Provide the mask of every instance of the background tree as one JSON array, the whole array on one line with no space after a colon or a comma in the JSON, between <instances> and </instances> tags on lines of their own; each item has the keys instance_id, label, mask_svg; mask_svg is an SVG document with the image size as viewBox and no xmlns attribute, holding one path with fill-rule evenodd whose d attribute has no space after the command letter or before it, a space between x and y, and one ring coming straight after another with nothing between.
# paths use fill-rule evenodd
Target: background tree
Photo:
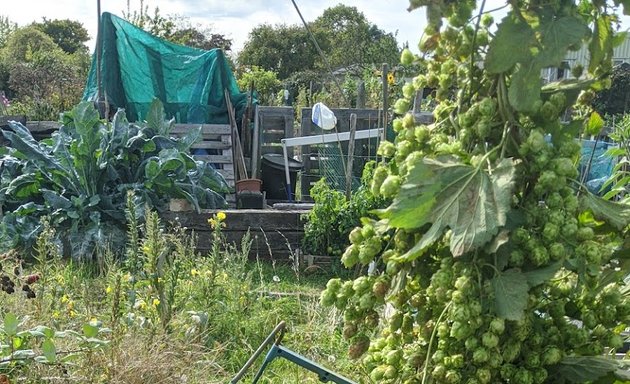
<instances>
[{"instance_id":1,"label":"background tree","mask_svg":"<svg viewBox=\"0 0 630 384\"><path fill-rule=\"evenodd\" d=\"M88 48L85 44L90 38L88 32L80 22L67 19L59 20L49 20L44 17L42 23L34 23L33 26L41 31L51 37L54 42L65 52L71 54L80 51L85 52Z\"/></svg>"},{"instance_id":2,"label":"background tree","mask_svg":"<svg viewBox=\"0 0 630 384\"><path fill-rule=\"evenodd\" d=\"M611 87L597 93L593 101L593 108L598 111L601 115L619 115L627 113L630 109L630 64L623 63L613 68L611 79Z\"/></svg>"},{"instance_id":3,"label":"background tree","mask_svg":"<svg viewBox=\"0 0 630 384\"><path fill-rule=\"evenodd\" d=\"M231 51L232 40L221 34L212 32L211 28L201 25L197 25L193 26L188 18L177 15L161 15L159 7L155 7L151 16L148 5L145 5L143 0L141 0L140 5L138 10L131 11L129 1L127 4L127 11L123 13L123 17L133 24L157 37L179 44L201 49L207 50L219 48L226 52Z\"/></svg>"},{"instance_id":4,"label":"background tree","mask_svg":"<svg viewBox=\"0 0 630 384\"><path fill-rule=\"evenodd\" d=\"M359 74L366 68L374 64L388 63L393 64L397 63L400 52L394 34L387 33L368 21L363 13L356 8L340 4L334 7L326 9L321 16L316 19L313 24L313 29L318 31L325 37L318 43L325 47L333 68L344 68Z\"/></svg>"},{"instance_id":5,"label":"background tree","mask_svg":"<svg viewBox=\"0 0 630 384\"><path fill-rule=\"evenodd\" d=\"M333 69L344 69L358 76L366 68L386 62L392 64L397 63L400 52L394 35L383 31L367 20L364 14L358 11L356 7L341 5L328 9L309 26L322 50L327 57ZM285 80L299 72L313 70L321 73L327 70L324 61L318 53L306 29L300 25L274 25L264 24L254 28L250 33L244 47L238 57L238 64L243 65L254 65L276 72L280 80Z\"/></svg>"},{"instance_id":6,"label":"background tree","mask_svg":"<svg viewBox=\"0 0 630 384\"><path fill-rule=\"evenodd\" d=\"M12 100L12 113L25 114L32 120L56 120L59 113L70 108L80 100L89 66L89 56L85 49L79 49L71 54L65 51L47 34L43 32L35 24L25 27L19 28L9 36L4 48L0 49L0 68L4 68L4 76L0 77L0 87Z\"/></svg>"},{"instance_id":7,"label":"background tree","mask_svg":"<svg viewBox=\"0 0 630 384\"><path fill-rule=\"evenodd\" d=\"M17 29L17 24L11 21L8 17L0 15L0 48L4 47L9 36L13 32Z\"/></svg>"},{"instance_id":8,"label":"background tree","mask_svg":"<svg viewBox=\"0 0 630 384\"><path fill-rule=\"evenodd\" d=\"M283 80L297 72L306 70L315 69L320 59L316 50L307 32L303 27L296 25L287 26L282 24L277 25L263 24L252 29L244 46L237 58L239 65L258 66L266 70L276 72L279 79ZM318 31L314 31L317 41L325 41L324 36Z\"/></svg>"},{"instance_id":9,"label":"background tree","mask_svg":"<svg viewBox=\"0 0 630 384\"><path fill-rule=\"evenodd\" d=\"M239 75L237 80L240 90L248 90L252 81L258 94L258 99L260 104L265 105L270 103L275 95L281 88L282 84L278 79L276 73L272 71L268 71L256 66L252 66L244 69Z\"/></svg>"}]
</instances>

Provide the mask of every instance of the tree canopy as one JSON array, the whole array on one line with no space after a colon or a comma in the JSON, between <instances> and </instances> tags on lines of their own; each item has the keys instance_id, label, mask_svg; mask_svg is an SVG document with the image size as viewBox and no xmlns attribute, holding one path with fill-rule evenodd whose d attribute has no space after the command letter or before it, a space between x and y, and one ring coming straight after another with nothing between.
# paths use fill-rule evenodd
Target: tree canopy
<instances>
[{"instance_id":1,"label":"tree canopy","mask_svg":"<svg viewBox=\"0 0 630 384\"><path fill-rule=\"evenodd\" d=\"M630 109L630 64L626 63L623 63L614 67L611 76L611 87L597 93L593 101L593 106L601 115L615 115L627 113Z\"/></svg>"},{"instance_id":2,"label":"tree canopy","mask_svg":"<svg viewBox=\"0 0 630 384\"><path fill-rule=\"evenodd\" d=\"M58 19L50 20L44 18L41 23L34 23L33 26L47 35L51 37L54 42L65 52L71 54L80 51L87 51L87 47L85 44L90 38L88 33L83 24L77 21L67 19L59 20Z\"/></svg>"},{"instance_id":3,"label":"tree canopy","mask_svg":"<svg viewBox=\"0 0 630 384\"><path fill-rule=\"evenodd\" d=\"M309 27L333 69L343 68L360 74L365 68L375 64L388 63L393 64L397 62L400 53L394 34L387 33L368 21L364 14L355 8L340 4L334 7L326 9ZM318 53L306 29L301 25L275 25L263 24L253 29L250 33L248 39L238 57L239 65L255 65L267 70L275 71L282 81L297 72L308 70L325 70L325 63Z\"/></svg>"}]
</instances>

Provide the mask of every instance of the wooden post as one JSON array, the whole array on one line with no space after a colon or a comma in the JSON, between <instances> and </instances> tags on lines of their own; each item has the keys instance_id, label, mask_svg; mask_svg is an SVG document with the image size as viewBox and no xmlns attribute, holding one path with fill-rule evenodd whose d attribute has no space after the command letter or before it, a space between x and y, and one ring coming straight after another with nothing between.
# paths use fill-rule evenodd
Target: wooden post
<instances>
[{"instance_id":1,"label":"wooden post","mask_svg":"<svg viewBox=\"0 0 630 384\"><path fill-rule=\"evenodd\" d=\"M357 115L354 113L350 113L350 121L348 150L348 154L346 172L346 197L348 201L351 197L352 189L352 179L353 165L354 155L355 139L357 120Z\"/></svg>"},{"instance_id":2,"label":"wooden post","mask_svg":"<svg viewBox=\"0 0 630 384\"><path fill-rule=\"evenodd\" d=\"M256 179L258 170L259 144L259 131L260 127L259 123L258 106L256 106L254 113L254 128L252 143L251 172L252 178Z\"/></svg>"},{"instance_id":3,"label":"wooden post","mask_svg":"<svg viewBox=\"0 0 630 384\"><path fill-rule=\"evenodd\" d=\"M97 88L97 104L100 115L101 113L101 118L103 117L104 113L102 105L103 101L103 94L102 85L101 70L102 50L101 37L102 39L101 26L101 1L97 0L97 24L96 59L96 66Z\"/></svg>"},{"instance_id":4,"label":"wooden post","mask_svg":"<svg viewBox=\"0 0 630 384\"><path fill-rule=\"evenodd\" d=\"M382 141L386 140L387 129L388 123L388 108L389 110L388 101L388 64L383 62L382 69L382 82L383 104L383 128Z\"/></svg>"},{"instance_id":5,"label":"wooden post","mask_svg":"<svg viewBox=\"0 0 630 384\"><path fill-rule=\"evenodd\" d=\"M357 95L356 108L359 109L365 108L366 100L366 94L365 85L364 81L359 81L357 87Z\"/></svg>"}]
</instances>

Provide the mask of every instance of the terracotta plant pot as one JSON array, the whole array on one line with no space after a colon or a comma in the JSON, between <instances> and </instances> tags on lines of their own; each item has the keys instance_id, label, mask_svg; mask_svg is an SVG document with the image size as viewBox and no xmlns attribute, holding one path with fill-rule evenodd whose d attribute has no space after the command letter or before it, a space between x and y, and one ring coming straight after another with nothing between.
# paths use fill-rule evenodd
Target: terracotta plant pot
<instances>
[{"instance_id":1,"label":"terracotta plant pot","mask_svg":"<svg viewBox=\"0 0 630 384\"><path fill-rule=\"evenodd\" d=\"M262 181L259 179L243 179L235 182L235 186L236 190L237 193L243 191L260 192L261 190Z\"/></svg>"}]
</instances>

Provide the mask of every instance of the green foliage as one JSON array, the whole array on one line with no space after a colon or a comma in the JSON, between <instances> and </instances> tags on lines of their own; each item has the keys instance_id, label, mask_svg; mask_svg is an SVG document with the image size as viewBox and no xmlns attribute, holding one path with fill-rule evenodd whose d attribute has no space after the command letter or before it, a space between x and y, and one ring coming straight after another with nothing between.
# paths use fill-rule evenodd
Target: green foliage
<instances>
[{"instance_id":1,"label":"green foliage","mask_svg":"<svg viewBox=\"0 0 630 384\"><path fill-rule=\"evenodd\" d=\"M33 329L69 330L43 345L45 337L29 338L28 346L39 356L55 356L55 363L32 364L32 359L21 366L17 361L8 371L0 367L0 377L5 373L10 381L42 382L51 377L84 382L133 383L166 380L177 382L184 377L191 383L226 382L239 370L273 328L282 320L289 325L282 344L348 377L360 377L362 369L343 356L347 344L331 320L339 315L317 304L318 294L327 282L322 274L304 274L297 279L292 269L279 263L248 262L250 240L247 235L240 244L226 244L222 224L226 217L224 212L216 212L209 217L213 228L209 245L212 249L206 254L199 254L195 239L180 228L170 228L164 223L130 220L139 206L132 203L128 212L130 226L126 261L117 261L106 255L100 265L78 263L58 258L43 263L23 264L22 275L39 274L41 278L37 285L37 299L25 301L22 294L0 292L0 329L7 313L14 313L20 323L16 332ZM318 377L279 360L273 364L273 375L305 383L318 383ZM87 348L77 334L94 341L108 341L104 348ZM0 263L6 272L14 269L5 260L7 254L2 254ZM151 247L164 245L165 249L156 258ZM8 344L0 330L0 349ZM163 311L170 307L168 321L165 327ZM134 253L140 262L134 265L130 259ZM251 381L255 368L244 379ZM166 301L160 298L162 288Z\"/></svg>"},{"instance_id":2,"label":"green foliage","mask_svg":"<svg viewBox=\"0 0 630 384\"><path fill-rule=\"evenodd\" d=\"M14 313L9 312L4 314L3 318L0 323L0 374L7 374L19 372L28 369L28 366L36 363L64 367L70 366L79 355L94 352L106 346L109 342L100 339L111 330L101 327L97 324L85 324L83 334L72 330L57 331L47 326L41 325L30 328L24 329L24 321L20 321ZM72 338L77 341L78 349L70 351L64 351L56 349L56 342L64 338Z\"/></svg>"},{"instance_id":3,"label":"green foliage","mask_svg":"<svg viewBox=\"0 0 630 384\"><path fill-rule=\"evenodd\" d=\"M389 63L394 64L401 54L393 34L385 32L367 20L364 14L355 8L340 4L334 7L326 9L309 27L333 69L343 69L360 76L365 68L370 68L375 64ZM315 70L321 74L327 71L327 66L317 51L306 29L301 25L275 25L264 24L252 29L245 45L238 57L239 65L254 65L277 73L280 80L286 80L297 72Z\"/></svg>"},{"instance_id":4,"label":"green foliage","mask_svg":"<svg viewBox=\"0 0 630 384\"><path fill-rule=\"evenodd\" d=\"M630 115L625 115L619 119L613 120L612 129L608 136L618 144L618 145L607 150L606 155L614 158L618 160L614 166L610 177L602 186L602 190L610 189L604 196L605 199L616 198L628 203L627 189L630 179Z\"/></svg>"},{"instance_id":5,"label":"green foliage","mask_svg":"<svg viewBox=\"0 0 630 384\"><path fill-rule=\"evenodd\" d=\"M0 183L2 193L4 238L14 246L29 246L39 230L39 217L50 216L67 248L64 252L78 258L90 258L96 246L108 238L121 241L125 223L124 211L128 191L133 191L139 202L162 210L170 198L186 198L196 209L221 207L226 204L221 194L227 191L226 180L209 164L194 161L189 154L190 147L199 137L199 130L193 130L181 139L169 138L170 122L164 122L162 104L155 100L145 124L132 124L127 121L123 111L118 112L111 123L103 123L91 103L82 103L63 116L63 125L51 139L38 143L24 126L16 124L11 125L12 131L2 132L12 145L5 149L3 157L4 165Z\"/></svg>"},{"instance_id":6,"label":"green foliage","mask_svg":"<svg viewBox=\"0 0 630 384\"><path fill-rule=\"evenodd\" d=\"M54 42L65 52L70 54L87 51L87 47L85 44L89 39L88 33L81 22L67 19L61 20L58 19L52 20L44 18L41 23L35 23L31 25L51 37Z\"/></svg>"},{"instance_id":7,"label":"green foliage","mask_svg":"<svg viewBox=\"0 0 630 384\"><path fill-rule=\"evenodd\" d=\"M11 34L4 48L0 49L0 88L4 89L12 102L11 113L27 115L30 120L57 120L61 112L67 110L80 101L89 66L89 57L85 49L81 49L72 54L66 53L55 42L53 38L40 30L41 25L32 25L27 27L20 28Z\"/></svg>"},{"instance_id":8,"label":"green foliage","mask_svg":"<svg viewBox=\"0 0 630 384\"><path fill-rule=\"evenodd\" d=\"M610 88L602 90L596 93L595 97L592 104L593 108L602 115L625 115L630 109L630 80L630 64L623 63L614 67L612 71Z\"/></svg>"},{"instance_id":9,"label":"green foliage","mask_svg":"<svg viewBox=\"0 0 630 384\"><path fill-rule=\"evenodd\" d=\"M159 7L155 7L153 11L153 15L150 14L148 5L145 5L143 0L141 0L138 10L131 11L128 4L128 10L122 14L128 21L142 29L156 36L175 43L205 50L219 48L227 52L231 50L232 40L227 38L223 34L213 33L211 29L200 25L192 25L188 18L176 15L161 15Z\"/></svg>"},{"instance_id":10,"label":"green foliage","mask_svg":"<svg viewBox=\"0 0 630 384\"><path fill-rule=\"evenodd\" d=\"M574 140L578 134L589 135L600 131L604 120L586 105L594 92L606 84L615 37L612 21L616 18L604 2L509 3L506 16L491 34L483 2L461 1L410 1L410 9L426 7L428 26L420 46L428 73L415 76L392 109L399 117L392 122L397 135L393 143L383 143L378 151L389 160L376 168L371 185L372 193L394 197L388 208L378 211L380 220L363 218L361 227L351 232L352 243L340 258L347 267L371 265L370 273L350 281L331 280L321 297L322 304L344 311L344 336L352 343L348 351L352 359L364 355L363 363L374 381L420 383L614 383L627 377L624 364L614 360L614 352L623 345L622 333L630 320L630 297L623 279L629 273L627 257L630 207L625 200L610 202L589 193L576 179L580 151ZM577 79L542 85L540 68L557 65L571 51L584 43L588 45L592 61L587 72ZM419 125L409 111L414 93L428 86L436 88L435 123ZM559 120L568 107L568 123ZM623 174L615 180L621 189ZM614 153L625 155L621 147Z\"/></svg>"},{"instance_id":11,"label":"green foliage","mask_svg":"<svg viewBox=\"0 0 630 384\"><path fill-rule=\"evenodd\" d=\"M6 16L0 16L0 50L4 47L9 37L17 28L17 23L13 22Z\"/></svg>"},{"instance_id":12,"label":"green foliage","mask_svg":"<svg viewBox=\"0 0 630 384\"><path fill-rule=\"evenodd\" d=\"M344 193L331 188L325 179L318 181L313 187L310 192L315 204L313 209L309 212L306 218L305 231L303 242L303 251L308 254L321 255L333 255L340 256L343 250L349 243L348 237L352 229L359 225L362 217L369 215L372 210L385 206L386 200L381 197L374 196L370 190L369 185L372 177L374 164L369 162L364 169L361 186L352 194L350 200L346 199Z\"/></svg>"},{"instance_id":13,"label":"green foliage","mask_svg":"<svg viewBox=\"0 0 630 384\"><path fill-rule=\"evenodd\" d=\"M237 80L240 90L249 90L250 84L254 82L254 88L258 95L259 103L262 105L271 105L271 96L278 92L281 86L281 84L277 77L276 72L268 71L256 66L252 66L242 70Z\"/></svg>"}]
</instances>

